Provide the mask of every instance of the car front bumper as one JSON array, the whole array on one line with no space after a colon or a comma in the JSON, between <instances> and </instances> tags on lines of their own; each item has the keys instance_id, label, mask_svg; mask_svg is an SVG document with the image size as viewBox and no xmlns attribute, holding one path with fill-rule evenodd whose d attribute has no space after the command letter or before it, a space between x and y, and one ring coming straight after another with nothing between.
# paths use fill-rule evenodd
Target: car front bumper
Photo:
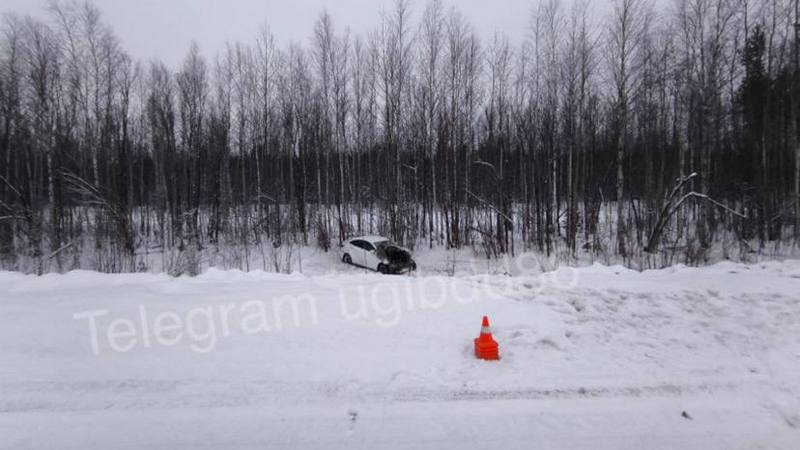
<instances>
[{"instance_id":1,"label":"car front bumper","mask_svg":"<svg viewBox=\"0 0 800 450\"><path fill-rule=\"evenodd\" d=\"M387 265L388 268L387 273L392 274L403 274L411 272L416 270L416 264L413 262L409 264L391 264Z\"/></svg>"}]
</instances>

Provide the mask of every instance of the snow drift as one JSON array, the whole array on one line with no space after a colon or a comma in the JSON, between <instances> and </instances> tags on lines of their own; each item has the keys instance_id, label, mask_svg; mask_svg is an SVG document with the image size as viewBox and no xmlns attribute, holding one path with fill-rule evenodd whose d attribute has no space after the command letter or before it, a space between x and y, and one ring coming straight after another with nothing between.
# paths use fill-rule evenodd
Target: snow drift
<instances>
[{"instance_id":1,"label":"snow drift","mask_svg":"<svg viewBox=\"0 0 800 450\"><path fill-rule=\"evenodd\" d=\"M311 276L211 270L195 279L146 274L111 275L83 272L37 277L0 272L0 447L7 448L515 448L753 448L793 448L800 437L800 261L746 265L726 263L699 269L681 267L640 273L617 267L567 268L536 276L389 277L359 273ZM474 359L471 345L484 314L490 315L502 358L497 364Z\"/></svg>"}]
</instances>

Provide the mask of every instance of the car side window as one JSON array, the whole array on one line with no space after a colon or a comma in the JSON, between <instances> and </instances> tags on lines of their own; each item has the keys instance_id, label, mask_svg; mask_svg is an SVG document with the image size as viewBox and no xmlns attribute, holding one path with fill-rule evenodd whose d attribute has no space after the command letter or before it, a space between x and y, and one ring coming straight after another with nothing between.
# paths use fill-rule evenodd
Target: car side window
<instances>
[{"instance_id":1,"label":"car side window","mask_svg":"<svg viewBox=\"0 0 800 450\"><path fill-rule=\"evenodd\" d=\"M374 245L372 243L365 241L361 241L364 243L364 247L363 248L368 251L374 251L375 249Z\"/></svg>"},{"instance_id":2,"label":"car side window","mask_svg":"<svg viewBox=\"0 0 800 450\"><path fill-rule=\"evenodd\" d=\"M364 250L368 250L368 244L366 241L360 240L355 240L350 242L352 243L350 244L354 245L354 246Z\"/></svg>"}]
</instances>

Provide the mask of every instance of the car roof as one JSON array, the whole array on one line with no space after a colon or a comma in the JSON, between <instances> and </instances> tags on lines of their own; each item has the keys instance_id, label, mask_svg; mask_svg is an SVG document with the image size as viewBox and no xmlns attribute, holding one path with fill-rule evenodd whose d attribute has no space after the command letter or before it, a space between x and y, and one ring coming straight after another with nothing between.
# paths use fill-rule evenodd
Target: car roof
<instances>
[{"instance_id":1,"label":"car roof","mask_svg":"<svg viewBox=\"0 0 800 450\"><path fill-rule=\"evenodd\" d=\"M382 242L385 241L389 241L389 239L385 237L374 235L370 235L372 236L366 236L356 237L349 240L351 242L355 240L363 240L372 243Z\"/></svg>"}]
</instances>

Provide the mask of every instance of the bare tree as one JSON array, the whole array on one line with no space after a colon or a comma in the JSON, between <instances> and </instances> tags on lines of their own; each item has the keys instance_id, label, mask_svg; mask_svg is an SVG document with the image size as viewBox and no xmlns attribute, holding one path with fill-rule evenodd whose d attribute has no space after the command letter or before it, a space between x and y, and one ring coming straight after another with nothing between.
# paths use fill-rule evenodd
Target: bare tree
<instances>
[{"instance_id":1,"label":"bare tree","mask_svg":"<svg viewBox=\"0 0 800 450\"><path fill-rule=\"evenodd\" d=\"M420 29L420 40L421 50L419 54L419 104L420 104L425 155L428 161L428 177L426 182L429 193L426 201L429 249L433 247L436 235L435 228L435 209L438 205L437 188L437 181L436 148L438 137L440 110L442 101L442 67L444 32L444 12L441 0L431 0L427 4L423 13Z\"/></svg>"},{"instance_id":2,"label":"bare tree","mask_svg":"<svg viewBox=\"0 0 800 450\"><path fill-rule=\"evenodd\" d=\"M199 230L199 217L201 205L202 187L202 182L208 175L204 173L207 163L206 144L203 140L205 111L208 94L208 72L207 65L200 53L198 45L193 42L183 64L183 68L176 76L176 81L178 92L178 106L180 118L180 146L185 157L189 163L189 170L184 179L187 190L187 198L186 211L183 215L188 225L188 233L194 247L198 246L200 241Z\"/></svg>"},{"instance_id":3,"label":"bare tree","mask_svg":"<svg viewBox=\"0 0 800 450\"><path fill-rule=\"evenodd\" d=\"M382 94L383 114L384 149L393 156L392 170L393 186L389 191L391 208L390 232L395 239L402 240L405 230L400 211L403 195L401 152L402 143L401 139L403 102L406 91L411 63L411 48L410 13L408 0L397 0L392 11L382 15L381 24L376 34L378 45L378 65L380 88Z\"/></svg>"},{"instance_id":4,"label":"bare tree","mask_svg":"<svg viewBox=\"0 0 800 450\"><path fill-rule=\"evenodd\" d=\"M626 244L626 221L624 205L625 183L625 160L629 127L629 103L638 86L638 53L650 19L648 7L644 0L619 0L615 2L608 30L608 55L611 78L615 89L614 106L614 118L617 138L616 147L616 161L617 179L616 183L617 221L617 251L623 257L627 256Z\"/></svg>"},{"instance_id":5,"label":"bare tree","mask_svg":"<svg viewBox=\"0 0 800 450\"><path fill-rule=\"evenodd\" d=\"M794 139L795 155L794 189L795 215L795 220L794 233L796 242L800 241L800 131L798 131L798 120L800 120L800 82L797 80L800 79L800 0L795 0L794 5L794 45L793 58L794 67L793 76L794 84L793 89L794 93L793 97L793 114L791 118L792 134Z\"/></svg>"}]
</instances>

